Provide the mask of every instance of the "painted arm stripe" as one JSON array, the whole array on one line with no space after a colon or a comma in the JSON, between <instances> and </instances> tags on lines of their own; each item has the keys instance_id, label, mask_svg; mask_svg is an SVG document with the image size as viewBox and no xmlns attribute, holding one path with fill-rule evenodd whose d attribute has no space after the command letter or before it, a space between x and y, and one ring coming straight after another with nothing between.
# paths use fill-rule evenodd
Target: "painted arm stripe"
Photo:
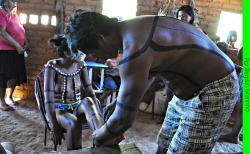
<instances>
[{"instance_id":1,"label":"painted arm stripe","mask_svg":"<svg viewBox=\"0 0 250 154\"><path fill-rule=\"evenodd\" d=\"M143 53L145 52L149 45L151 40L152 40L153 35L155 30L156 24L159 17L160 16L155 16L153 23L153 26L152 26L150 34L145 44L141 49L130 56L127 57L121 60L120 59L119 65L123 64L130 61L135 58L139 56Z\"/></svg>"},{"instance_id":2,"label":"painted arm stripe","mask_svg":"<svg viewBox=\"0 0 250 154\"><path fill-rule=\"evenodd\" d=\"M121 103L117 101L116 105L121 108L129 111L138 111L138 108L137 107L133 107L122 104Z\"/></svg>"}]
</instances>

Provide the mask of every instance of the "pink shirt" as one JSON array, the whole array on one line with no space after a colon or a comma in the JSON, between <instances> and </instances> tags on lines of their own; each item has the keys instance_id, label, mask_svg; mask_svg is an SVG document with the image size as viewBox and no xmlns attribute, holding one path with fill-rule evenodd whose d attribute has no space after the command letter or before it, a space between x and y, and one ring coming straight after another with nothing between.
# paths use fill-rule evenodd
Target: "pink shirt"
<instances>
[{"instance_id":1,"label":"pink shirt","mask_svg":"<svg viewBox=\"0 0 250 154\"><path fill-rule=\"evenodd\" d=\"M0 26L2 26L6 27L6 32L18 43L22 46L24 46L25 38L25 30L19 19L19 17L15 15L14 16L7 13L4 10L0 9ZM0 50L16 50L16 48L12 46L7 42L0 36Z\"/></svg>"}]
</instances>

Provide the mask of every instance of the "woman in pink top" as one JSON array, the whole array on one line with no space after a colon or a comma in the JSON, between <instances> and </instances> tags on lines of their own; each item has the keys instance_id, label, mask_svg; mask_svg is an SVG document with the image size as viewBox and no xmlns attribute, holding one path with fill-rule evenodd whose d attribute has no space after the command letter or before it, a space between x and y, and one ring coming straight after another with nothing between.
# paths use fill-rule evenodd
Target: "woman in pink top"
<instances>
[{"instance_id":1,"label":"woman in pink top","mask_svg":"<svg viewBox=\"0 0 250 154\"><path fill-rule=\"evenodd\" d=\"M24 57L24 54L23 54L27 47L27 43L25 35L25 31L24 28L20 22L19 17L14 13L16 9L16 4L15 0L0 0L0 110L7 111L13 110L15 109L7 104L17 105L18 103L13 101L12 95L16 86L18 86L21 84L26 83L27 80L26 73ZM6 99L5 97L6 92Z\"/></svg>"}]
</instances>

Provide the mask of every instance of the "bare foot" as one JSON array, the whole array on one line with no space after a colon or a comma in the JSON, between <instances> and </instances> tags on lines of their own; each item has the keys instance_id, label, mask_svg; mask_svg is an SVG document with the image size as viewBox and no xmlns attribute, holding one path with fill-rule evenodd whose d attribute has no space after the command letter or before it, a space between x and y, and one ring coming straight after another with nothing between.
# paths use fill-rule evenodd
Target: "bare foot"
<instances>
[{"instance_id":1,"label":"bare foot","mask_svg":"<svg viewBox=\"0 0 250 154\"><path fill-rule=\"evenodd\" d=\"M239 143L238 138L239 137L234 135L228 134L226 135L221 135L218 140L218 142L225 142L237 144Z\"/></svg>"},{"instance_id":2,"label":"bare foot","mask_svg":"<svg viewBox=\"0 0 250 154\"><path fill-rule=\"evenodd\" d=\"M5 111L14 111L14 108L10 106L7 104L2 104L4 105L0 105L0 110Z\"/></svg>"},{"instance_id":3,"label":"bare foot","mask_svg":"<svg viewBox=\"0 0 250 154\"><path fill-rule=\"evenodd\" d=\"M6 97L5 99L6 103L12 105L16 106L19 105L19 102L16 102L12 99L14 98L8 98Z\"/></svg>"}]
</instances>

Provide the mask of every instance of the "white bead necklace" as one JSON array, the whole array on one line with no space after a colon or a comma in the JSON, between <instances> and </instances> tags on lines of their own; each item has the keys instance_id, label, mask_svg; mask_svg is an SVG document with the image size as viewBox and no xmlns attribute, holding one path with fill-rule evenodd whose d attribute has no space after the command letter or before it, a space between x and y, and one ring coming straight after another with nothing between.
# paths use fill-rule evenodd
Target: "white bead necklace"
<instances>
[{"instance_id":1,"label":"white bead necklace","mask_svg":"<svg viewBox=\"0 0 250 154\"><path fill-rule=\"evenodd\" d=\"M52 64L46 64L45 67L51 68L55 71L60 75L63 76L63 90L61 98L62 99L62 103L65 103L66 101L66 95L67 83L67 79L68 77L72 77L73 78L74 94L76 101L81 99L81 95L77 95L76 92L76 80L75 76L79 74L84 67L86 65L81 66L79 69L78 68L76 72L72 73L65 73L61 71Z\"/></svg>"}]
</instances>

